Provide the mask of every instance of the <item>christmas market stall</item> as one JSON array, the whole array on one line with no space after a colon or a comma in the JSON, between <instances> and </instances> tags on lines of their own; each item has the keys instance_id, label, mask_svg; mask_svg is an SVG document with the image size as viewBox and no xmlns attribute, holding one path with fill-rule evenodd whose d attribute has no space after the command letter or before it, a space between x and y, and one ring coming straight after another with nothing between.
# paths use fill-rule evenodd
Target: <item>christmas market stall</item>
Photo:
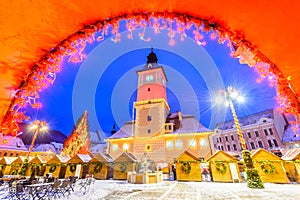
<instances>
[{"instance_id":1,"label":"christmas market stall","mask_svg":"<svg viewBox=\"0 0 300 200\"><path fill-rule=\"evenodd\" d=\"M120 156L115 159L113 163L114 167L113 175L113 179L118 180L127 180L127 172L130 171L135 171L138 160L133 154L125 152L123 152Z\"/></svg>"},{"instance_id":2,"label":"christmas market stall","mask_svg":"<svg viewBox=\"0 0 300 200\"><path fill-rule=\"evenodd\" d=\"M281 158L268 151L264 149L261 148L251 152L254 165L254 166L258 171L260 177L263 182L278 183L288 183L288 179L286 175L285 171L282 165L283 161Z\"/></svg>"},{"instance_id":3,"label":"christmas market stall","mask_svg":"<svg viewBox=\"0 0 300 200\"><path fill-rule=\"evenodd\" d=\"M298 148L294 149L292 149L288 150L284 156L282 156L282 158L284 161L284 167L286 171L287 176L290 181L291 182L295 182L300 183L300 149Z\"/></svg>"},{"instance_id":4,"label":"christmas market stall","mask_svg":"<svg viewBox=\"0 0 300 200\"><path fill-rule=\"evenodd\" d=\"M176 176L178 181L202 181L202 178L200 166L200 162L197 158L196 156L195 156L191 153L187 151L186 151L180 155L176 158Z\"/></svg>"},{"instance_id":5,"label":"christmas market stall","mask_svg":"<svg viewBox=\"0 0 300 200\"><path fill-rule=\"evenodd\" d=\"M219 150L213 154L208 160L211 173L213 182L239 182L242 180L241 177L238 164L239 160L235 157L223 151Z\"/></svg>"},{"instance_id":6,"label":"christmas market stall","mask_svg":"<svg viewBox=\"0 0 300 200\"><path fill-rule=\"evenodd\" d=\"M67 167L65 175L65 178L67 178L70 176L76 176L80 178L85 178L85 177L89 172L89 168L88 164L91 159L90 155L86 154L77 154L71 158L67 163Z\"/></svg>"},{"instance_id":7,"label":"christmas market stall","mask_svg":"<svg viewBox=\"0 0 300 200\"><path fill-rule=\"evenodd\" d=\"M44 174L43 175L41 168L43 164L43 163L40 157L38 156L33 157L29 162L28 160L28 167L27 167L25 172L25 176L32 176L30 175L39 176L43 176ZM44 166L44 170L43 172L45 172L45 168Z\"/></svg>"},{"instance_id":8,"label":"christmas market stall","mask_svg":"<svg viewBox=\"0 0 300 200\"><path fill-rule=\"evenodd\" d=\"M10 175L11 170L12 166L13 165L11 165L13 161L17 159L17 157L3 157L0 161L0 165L4 176L5 175Z\"/></svg>"},{"instance_id":9,"label":"christmas market stall","mask_svg":"<svg viewBox=\"0 0 300 200\"><path fill-rule=\"evenodd\" d=\"M46 174L52 174L52 177L59 178L64 178L65 176L67 165L67 161L71 158L68 156L55 155L50 159L49 159L46 165L45 175Z\"/></svg>"},{"instance_id":10,"label":"christmas market stall","mask_svg":"<svg viewBox=\"0 0 300 200\"><path fill-rule=\"evenodd\" d=\"M113 159L107 154L97 153L89 162L89 174L93 174L93 176L95 179L99 179L104 180L108 178L108 172L112 164Z\"/></svg>"},{"instance_id":11,"label":"christmas market stall","mask_svg":"<svg viewBox=\"0 0 300 200\"><path fill-rule=\"evenodd\" d=\"M29 167L29 160L30 162L33 158L32 156L26 157L28 156L18 156L17 159L16 159L11 163L11 167L10 174L13 175L17 175L26 176L26 172Z\"/></svg>"}]
</instances>

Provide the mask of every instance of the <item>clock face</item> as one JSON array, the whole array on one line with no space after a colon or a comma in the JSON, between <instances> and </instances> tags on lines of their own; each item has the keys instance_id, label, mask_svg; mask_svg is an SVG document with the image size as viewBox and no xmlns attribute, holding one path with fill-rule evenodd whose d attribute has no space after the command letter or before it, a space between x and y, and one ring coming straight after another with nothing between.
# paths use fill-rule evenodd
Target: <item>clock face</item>
<instances>
[{"instance_id":1,"label":"clock face","mask_svg":"<svg viewBox=\"0 0 300 200\"><path fill-rule=\"evenodd\" d=\"M148 82L153 81L153 76L152 75L148 75L147 77L146 75L146 81Z\"/></svg>"}]
</instances>

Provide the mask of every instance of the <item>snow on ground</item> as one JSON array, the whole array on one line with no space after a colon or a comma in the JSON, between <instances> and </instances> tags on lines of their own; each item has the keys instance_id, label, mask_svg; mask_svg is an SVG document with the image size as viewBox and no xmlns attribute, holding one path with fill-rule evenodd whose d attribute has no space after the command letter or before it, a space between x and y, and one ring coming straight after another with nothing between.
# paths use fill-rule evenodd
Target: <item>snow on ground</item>
<instances>
[{"instance_id":1,"label":"snow on ground","mask_svg":"<svg viewBox=\"0 0 300 200\"><path fill-rule=\"evenodd\" d=\"M166 181L156 184L130 184L125 181L105 180L96 180L86 192L79 190L79 186L75 186L75 191L69 196L59 199L90 200L127 200L125 199L134 200L171 200L175 199L198 200L260 200L295 200L299 198L300 194L300 184L277 184L265 183L265 189L248 189L246 183L224 183L202 182L188 182ZM1 191L3 197L3 191Z\"/></svg>"}]
</instances>

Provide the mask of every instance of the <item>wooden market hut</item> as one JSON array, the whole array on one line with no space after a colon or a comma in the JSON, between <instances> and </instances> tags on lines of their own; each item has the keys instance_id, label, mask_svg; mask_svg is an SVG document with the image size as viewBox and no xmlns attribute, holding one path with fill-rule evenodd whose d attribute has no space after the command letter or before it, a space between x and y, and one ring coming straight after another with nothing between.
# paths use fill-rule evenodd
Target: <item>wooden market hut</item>
<instances>
[{"instance_id":1,"label":"wooden market hut","mask_svg":"<svg viewBox=\"0 0 300 200\"><path fill-rule=\"evenodd\" d=\"M120 156L115 159L113 163L114 167L113 174L113 179L118 180L127 180L127 172L131 171L135 171L138 160L133 154L125 152L123 152Z\"/></svg>"},{"instance_id":2,"label":"wooden market hut","mask_svg":"<svg viewBox=\"0 0 300 200\"><path fill-rule=\"evenodd\" d=\"M298 148L294 148L296 149L291 149L289 150L281 157L284 161L284 168L285 168L288 179L292 182L295 182L300 183L300 149Z\"/></svg>"},{"instance_id":3,"label":"wooden market hut","mask_svg":"<svg viewBox=\"0 0 300 200\"><path fill-rule=\"evenodd\" d=\"M200 162L195 155L187 151L184 152L176 158L176 176L178 181L202 181L202 177L201 173Z\"/></svg>"},{"instance_id":4,"label":"wooden market hut","mask_svg":"<svg viewBox=\"0 0 300 200\"><path fill-rule=\"evenodd\" d=\"M113 161L112 156L111 158L108 154L98 153L89 161L89 174L93 174L94 178L104 180L108 178L109 173L108 173L110 168Z\"/></svg>"},{"instance_id":5,"label":"wooden market hut","mask_svg":"<svg viewBox=\"0 0 300 200\"><path fill-rule=\"evenodd\" d=\"M11 164L11 168L9 174L11 174L15 175L19 174L22 167L26 160L27 164L34 158L31 155L30 157L24 156L18 156L17 159L14 160ZM25 176L26 176L26 172L29 167L28 168L28 164L26 168L24 168L24 174L21 174Z\"/></svg>"},{"instance_id":6,"label":"wooden market hut","mask_svg":"<svg viewBox=\"0 0 300 200\"><path fill-rule=\"evenodd\" d=\"M239 160L235 157L221 150L217 150L207 161L209 162L209 166L213 182L238 182L242 181L240 173L238 164Z\"/></svg>"},{"instance_id":7,"label":"wooden market hut","mask_svg":"<svg viewBox=\"0 0 300 200\"><path fill-rule=\"evenodd\" d=\"M55 154L52 158L47 161L46 165L46 169L44 174L52 174L52 177L59 178L64 178L65 176L67 165L66 166L67 161L71 158L69 156L65 156L57 155Z\"/></svg>"},{"instance_id":8,"label":"wooden market hut","mask_svg":"<svg viewBox=\"0 0 300 200\"><path fill-rule=\"evenodd\" d=\"M67 163L67 167L65 175L65 178L67 178L70 176L76 176L79 178L85 178L85 177L89 172L89 168L88 164L91 159L90 155L86 154L75 154Z\"/></svg>"},{"instance_id":9,"label":"wooden market hut","mask_svg":"<svg viewBox=\"0 0 300 200\"><path fill-rule=\"evenodd\" d=\"M3 175L10 175L11 171L11 169L12 165L11 165L13 161L17 159L19 157L3 157L0 161L0 166L2 166L2 169Z\"/></svg>"},{"instance_id":10,"label":"wooden market hut","mask_svg":"<svg viewBox=\"0 0 300 200\"><path fill-rule=\"evenodd\" d=\"M29 166L26 171L25 174L25 176L31 176L32 170L33 168L37 168L34 170L37 170L35 175L38 176L43 176L46 168L47 167L42 164L45 164L39 155L38 155L34 157L29 161Z\"/></svg>"},{"instance_id":11,"label":"wooden market hut","mask_svg":"<svg viewBox=\"0 0 300 200\"><path fill-rule=\"evenodd\" d=\"M289 182L282 164L283 160L279 157L268 151L264 149L260 148L251 152L254 165L255 168L257 169L261 179L263 182L278 183L287 183Z\"/></svg>"}]
</instances>

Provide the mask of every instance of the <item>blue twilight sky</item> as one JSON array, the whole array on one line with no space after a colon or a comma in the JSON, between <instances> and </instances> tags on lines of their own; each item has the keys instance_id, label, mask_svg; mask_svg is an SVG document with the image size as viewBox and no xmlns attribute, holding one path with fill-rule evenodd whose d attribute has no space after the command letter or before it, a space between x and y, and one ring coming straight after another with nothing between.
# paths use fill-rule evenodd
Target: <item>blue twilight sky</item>
<instances>
[{"instance_id":1,"label":"blue twilight sky","mask_svg":"<svg viewBox=\"0 0 300 200\"><path fill-rule=\"evenodd\" d=\"M37 119L46 120L52 129L58 130L69 136L75 123L85 110L88 111L90 131L102 130L108 137L115 122L119 128L127 121L132 120L132 105L136 98L137 80L136 71L143 68L147 60L147 56L150 52L152 46L158 58L159 65L163 66L168 79L167 88L169 104L172 112L180 110L185 114L194 115L205 127L213 129L215 124L222 121L231 119L230 110L213 102L218 91L229 85L239 90L242 95L246 98L246 102L240 105L236 104L237 116L244 116L275 107L276 103L275 97L276 93L275 87L270 87L267 80L257 84L258 74L251 68L246 65L240 65L238 59L231 58L229 48L224 44L220 44L215 40L211 40L209 36L205 34L205 39L207 43L204 47L196 44L192 38L192 34L188 33L188 37L182 42L179 35L175 36L175 45L170 46L167 32L163 30L158 35L150 28L146 28L145 38L152 38L148 42L141 40L138 35L142 30L136 30L133 34L133 39L127 39L128 31L121 32L121 41L117 43L113 42L114 36L107 36L103 42L95 42L86 46L85 53L89 56L81 63L68 63L66 57L62 65L62 70L58 74L54 84L40 93L40 100L44 106L38 110L28 109L28 113L32 120ZM124 24L120 27L124 31Z\"/></svg>"}]
</instances>

